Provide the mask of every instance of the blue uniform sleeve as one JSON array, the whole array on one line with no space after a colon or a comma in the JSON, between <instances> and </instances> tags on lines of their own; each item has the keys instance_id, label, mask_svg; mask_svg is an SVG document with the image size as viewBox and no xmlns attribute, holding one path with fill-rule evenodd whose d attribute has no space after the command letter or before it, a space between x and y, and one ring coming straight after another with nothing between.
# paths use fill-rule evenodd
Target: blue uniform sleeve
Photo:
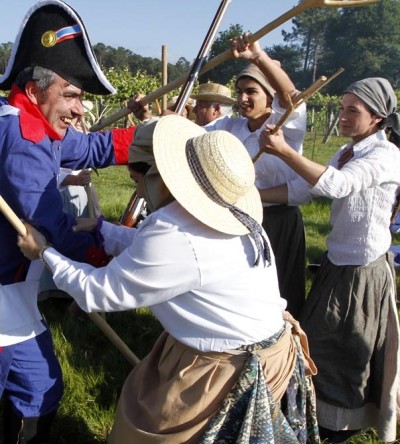
<instances>
[{"instance_id":1,"label":"blue uniform sleeve","mask_svg":"<svg viewBox=\"0 0 400 444\"><path fill-rule=\"evenodd\" d=\"M2 196L18 216L27 221L40 231L55 248L70 258L82 262L88 262L96 266L104 265L108 259L96 234L86 232L74 233L71 226L75 225L75 218L63 212L63 204L58 187L57 180L61 160L66 157L66 164L74 168L89 166L101 167L113 164L114 158L110 134L105 133L96 135L83 137L77 133L62 142L51 142L47 137L40 142L35 144L20 137L19 128L14 131L9 130L0 137L8 139L2 141L0 173L0 187ZM2 220L0 224L0 235L3 239L4 248L0 262L0 274L2 283L9 283L9 276L26 261L16 244L16 233L9 223ZM18 279L23 279L23 272Z\"/></svg>"}]
</instances>

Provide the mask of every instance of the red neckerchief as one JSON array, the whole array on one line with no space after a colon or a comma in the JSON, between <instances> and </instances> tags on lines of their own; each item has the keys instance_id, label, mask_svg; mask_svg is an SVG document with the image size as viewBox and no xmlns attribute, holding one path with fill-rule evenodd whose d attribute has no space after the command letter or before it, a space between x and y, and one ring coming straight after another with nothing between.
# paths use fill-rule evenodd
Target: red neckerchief
<instances>
[{"instance_id":1,"label":"red neckerchief","mask_svg":"<svg viewBox=\"0 0 400 444\"><path fill-rule=\"evenodd\" d=\"M62 140L62 137L53 129L35 104L31 102L20 88L14 84L12 87L8 100L9 104L19 109L20 111L20 125L23 138L35 143L37 143L43 139L47 135L52 140Z\"/></svg>"}]
</instances>

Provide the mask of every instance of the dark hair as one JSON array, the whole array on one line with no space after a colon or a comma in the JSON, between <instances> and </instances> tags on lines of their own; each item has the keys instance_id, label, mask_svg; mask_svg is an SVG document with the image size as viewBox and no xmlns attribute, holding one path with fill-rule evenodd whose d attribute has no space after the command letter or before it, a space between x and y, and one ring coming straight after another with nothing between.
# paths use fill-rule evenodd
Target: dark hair
<instances>
[{"instance_id":1,"label":"dark hair","mask_svg":"<svg viewBox=\"0 0 400 444\"><path fill-rule=\"evenodd\" d=\"M56 73L48 69L37 66L26 68L20 72L16 78L15 82L20 89L24 89L27 82L32 80L36 82L39 88L42 93L46 92L49 87L55 82Z\"/></svg>"},{"instance_id":2,"label":"dark hair","mask_svg":"<svg viewBox=\"0 0 400 444\"><path fill-rule=\"evenodd\" d=\"M394 144L399 148L400 148L400 135L391 128L387 128L388 132L388 140Z\"/></svg>"},{"instance_id":3,"label":"dark hair","mask_svg":"<svg viewBox=\"0 0 400 444\"><path fill-rule=\"evenodd\" d=\"M250 80L255 82L259 85L269 98L273 99L273 97L269 91L260 83L260 81L253 77L249 75L242 75L236 80L236 84L235 88L237 93L237 85L239 81L239 80L244 79Z\"/></svg>"},{"instance_id":4,"label":"dark hair","mask_svg":"<svg viewBox=\"0 0 400 444\"><path fill-rule=\"evenodd\" d=\"M151 167L152 166L145 162L132 162L128 164L128 168L133 170L138 173L145 175Z\"/></svg>"}]
</instances>

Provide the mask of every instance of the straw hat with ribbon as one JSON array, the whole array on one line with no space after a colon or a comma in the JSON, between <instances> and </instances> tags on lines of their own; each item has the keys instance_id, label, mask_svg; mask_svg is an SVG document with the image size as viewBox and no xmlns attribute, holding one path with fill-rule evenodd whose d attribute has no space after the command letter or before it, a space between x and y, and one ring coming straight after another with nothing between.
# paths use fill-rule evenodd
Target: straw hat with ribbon
<instances>
[{"instance_id":1,"label":"straw hat with ribbon","mask_svg":"<svg viewBox=\"0 0 400 444\"><path fill-rule=\"evenodd\" d=\"M233 105L235 102L231 95L231 90L227 87L223 85L215 83L211 83L200 84L197 94L192 94L191 98L196 100L210 102L215 102L229 105Z\"/></svg>"},{"instance_id":2,"label":"straw hat with ribbon","mask_svg":"<svg viewBox=\"0 0 400 444\"><path fill-rule=\"evenodd\" d=\"M217 131L206 132L203 128L180 116L171 115L161 118L155 128L153 136L153 149L158 170L165 184L178 202L197 219L213 229L227 234L238 235L251 234L256 242L259 257L269 258L268 244L263 237L261 225L263 211L260 196L254 184L255 180L254 166L244 145L231 133L224 131Z\"/></svg>"}]
</instances>

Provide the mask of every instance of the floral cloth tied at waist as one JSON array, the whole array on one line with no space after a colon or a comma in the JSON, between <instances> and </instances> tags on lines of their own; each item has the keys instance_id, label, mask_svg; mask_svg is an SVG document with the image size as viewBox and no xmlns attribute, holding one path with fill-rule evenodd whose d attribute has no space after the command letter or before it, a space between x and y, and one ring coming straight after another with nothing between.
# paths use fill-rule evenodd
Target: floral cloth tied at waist
<instances>
[{"instance_id":1,"label":"floral cloth tied at waist","mask_svg":"<svg viewBox=\"0 0 400 444\"><path fill-rule=\"evenodd\" d=\"M289 313L285 312L286 326L271 337L258 343L244 346L239 349L249 352L249 357L235 385L224 400L219 411L212 419L205 433L199 443L204 444L220 443L257 444L280 442L289 443L320 443L316 417L315 400L311 381L309 376L317 373L316 368L309 356L307 339L299 324ZM265 371L262 367L259 353L266 351L272 352L270 359L266 359L268 383L265 377ZM275 360L279 353L287 358L288 366L275 366ZM281 352L288 349L289 344L289 354ZM268 378L269 371L272 377Z\"/></svg>"}]
</instances>

